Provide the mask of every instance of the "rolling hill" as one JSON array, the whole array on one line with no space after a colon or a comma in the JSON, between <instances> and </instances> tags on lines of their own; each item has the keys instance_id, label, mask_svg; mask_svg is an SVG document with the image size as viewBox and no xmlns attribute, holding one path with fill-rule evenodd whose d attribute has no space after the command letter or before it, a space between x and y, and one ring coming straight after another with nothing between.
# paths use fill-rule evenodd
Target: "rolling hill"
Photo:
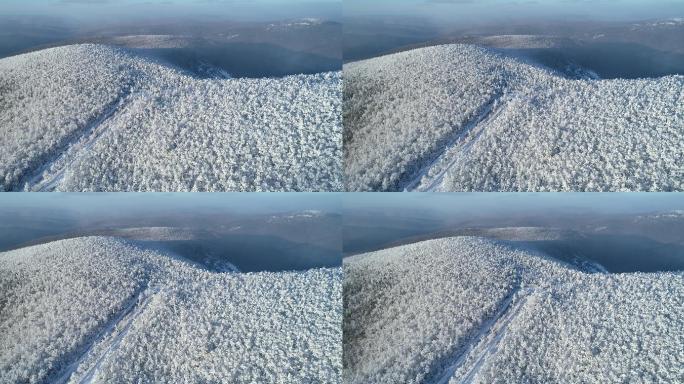
<instances>
[{"instance_id":1,"label":"rolling hill","mask_svg":"<svg viewBox=\"0 0 684 384\"><path fill-rule=\"evenodd\" d=\"M341 269L313 269L305 272L217 273L206 270L171 253L133 241L110 237L84 237L57 241L0 253L0 355L0 382L27 383L60 382L298 382L339 382L341 367Z\"/></svg>"},{"instance_id":2,"label":"rolling hill","mask_svg":"<svg viewBox=\"0 0 684 384\"><path fill-rule=\"evenodd\" d=\"M256 79L201 79L162 61L131 50L102 45L84 44L46 49L0 60L0 190L75 191L329 191L342 189L341 120L341 72Z\"/></svg>"},{"instance_id":3,"label":"rolling hill","mask_svg":"<svg viewBox=\"0 0 684 384\"><path fill-rule=\"evenodd\" d=\"M684 154L684 76L667 76L658 78L594 80L573 78L520 57L496 49L463 44L451 44L416 49L346 64L343 98L345 176L348 190L365 191L684 191L684 179L681 166ZM509 46L510 36L497 42ZM536 45L546 42L526 39Z\"/></svg>"},{"instance_id":4,"label":"rolling hill","mask_svg":"<svg viewBox=\"0 0 684 384\"><path fill-rule=\"evenodd\" d=\"M684 322L684 279L682 273L586 273L527 248L514 246L504 241L473 237L454 237L421 242L350 257L344 260L344 338L343 377L346 383L385 383L408 382L436 383L611 382L626 380L645 382L678 382L681 378L681 358L679 352L684 346L680 331Z\"/></svg>"}]
</instances>

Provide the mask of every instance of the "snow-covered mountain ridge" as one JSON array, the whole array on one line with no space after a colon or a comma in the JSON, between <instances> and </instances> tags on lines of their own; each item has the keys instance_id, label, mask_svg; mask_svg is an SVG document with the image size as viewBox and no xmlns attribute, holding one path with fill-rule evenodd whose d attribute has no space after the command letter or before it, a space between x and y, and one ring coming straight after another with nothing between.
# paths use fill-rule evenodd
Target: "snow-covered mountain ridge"
<instances>
[{"instance_id":1,"label":"snow-covered mountain ridge","mask_svg":"<svg viewBox=\"0 0 684 384\"><path fill-rule=\"evenodd\" d=\"M426 241L351 257L344 259L344 360L343 377L346 383L385 383L408 382L443 383L498 383L553 382L572 383L632 381L647 382L678 382L681 378L681 350L684 346L680 331L684 325L684 275L680 273L633 273L625 274L585 273L533 251L496 240L472 237L455 237Z\"/></svg>"},{"instance_id":2,"label":"snow-covered mountain ridge","mask_svg":"<svg viewBox=\"0 0 684 384\"><path fill-rule=\"evenodd\" d=\"M181 71L126 49L100 45L85 44L53 48L0 60L0 188L7 190L116 191L324 191L342 190L341 119L341 73L335 72L270 79L196 79Z\"/></svg>"},{"instance_id":3,"label":"snow-covered mountain ridge","mask_svg":"<svg viewBox=\"0 0 684 384\"><path fill-rule=\"evenodd\" d=\"M341 269L317 269L304 272L254 273L214 273L199 268L171 254L112 237L88 237L58 241L0 253L0 367L0 383L75 382L230 382L239 383L262 382L339 382L341 367Z\"/></svg>"},{"instance_id":4,"label":"snow-covered mountain ridge","mask_svg":"<svg viewBox=\"0 0 684 384\"><path fill-rule=\"evenodd\" d=\"M670 76L652 79L576 80L493 49L471 45L452 44L417 49L346 64L343 98L346 185L351 190L469 191L684 191L684 176L681 165L684 160L684 76Z\"/></svg>"}]
</instances>

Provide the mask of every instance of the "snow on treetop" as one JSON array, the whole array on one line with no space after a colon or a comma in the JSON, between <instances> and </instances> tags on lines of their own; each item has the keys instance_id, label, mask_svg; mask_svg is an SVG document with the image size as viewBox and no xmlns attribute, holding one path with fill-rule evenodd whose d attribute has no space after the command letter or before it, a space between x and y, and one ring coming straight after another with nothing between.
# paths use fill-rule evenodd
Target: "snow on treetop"
<instances>
[{"instance_id":1,"label":"snow on treetop","mask_svg":"<svg viewBox=\"0 0 684 384\"><path fill-rule=\"evenodd\" d=\"M146 382L227 382L236 383L269 382L339 382L341 367L341 269L323 269L297 273L214 273L200 269L172 255L141 247L132 242L106 237L86 237L53 242L0 254L0 341L0 382Z\"/></svg>"},{"instance_id":2,"label":"snow on treetop","mask_svg":"<svg viewBox=\"0 0 684 384\"><path fill-rule=\"evenodd\" d=\"M343 379L349 383L429 382L434 383L613 382L625 379L641 382L678 382L681 377L680 351L684 348L681 330L684 325L684 275L668 273L643 274L586 274L534 252L496 240L470 237L457 237L426 241L351 257L344 260L344 358Z\"/></svg>"},{"instance_id":3,"label":"snow on treetop","mask_svg":"<svg viewBox=\"0 0 684 384\"><path fill-rule=\"evenodd\" d=\"M684 191L681 163L684 156L684 76L671 76L654 79L622 80L575 80L488 48L453 44L418 49L346 64L343 100L345 163L346 182L349 190L471 191Z\"/></svg>"},{"instance_id":4,"label":"snow on treetop","mask_svg":"<svg viewBox=\"0 0 684 384\"><path fill-rule=\"evenodd\" d=\"M112 191L329 191L342 189L341 120L341 72L311 75L297 75L276 79L197 79L146 57L136 55L122 48L87 44L54 48L0 60L0 189L11 190Z\"/></svg>"}]
</instances>

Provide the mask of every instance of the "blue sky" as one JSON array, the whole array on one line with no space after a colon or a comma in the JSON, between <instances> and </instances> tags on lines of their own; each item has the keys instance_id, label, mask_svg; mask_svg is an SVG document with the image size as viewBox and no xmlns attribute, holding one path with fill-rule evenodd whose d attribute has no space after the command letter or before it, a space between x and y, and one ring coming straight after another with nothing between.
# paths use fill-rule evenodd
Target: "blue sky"
<instances>
[{"instance_id":1,"label":"blue sky","mask_svg":"<svg viewBox=\"0 0 684 384\"><path fill-rule=\"evenodd\" d=\"M423 16L445 21L464 21L475 23L492 20L560 18L565 19L626 20L633 20L684 16L684 0L344 0L344 16L375 15Z\"/></svg>"},{"instance_id":2,"label":"blue sky","mask_svg":"<svg viewBox=\"0 0 684 384\"><path fill-rule=\"evenodd\" d=\"M140 16L149 18L157 16L191 16L195 15L206 16L227 16L237 19L263 19L283 17L300 17L310 16L323 16L327 13L341 9L340 0L0 0L0 15L32 15L51 16L81 20L90 20L103 17L120 16Z\"/></svg>"}]
</instances>

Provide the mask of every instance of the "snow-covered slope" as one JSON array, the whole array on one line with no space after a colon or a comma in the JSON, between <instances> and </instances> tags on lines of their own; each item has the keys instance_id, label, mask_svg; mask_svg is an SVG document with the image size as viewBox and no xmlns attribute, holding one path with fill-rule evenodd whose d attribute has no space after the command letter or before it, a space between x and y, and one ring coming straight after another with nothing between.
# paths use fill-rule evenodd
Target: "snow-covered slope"
<instances>
[{"instance_id":1,"label":"snow-covered slope","mask_svg":"<svg viewBox=\"0 0 684 384\"><path fill-rule=\"evenodd\" d=\"M89 237L53 242L0 254L0 382L25 383L52 382L228 382L240 383L261 382L339 382L341 367L341 270L313 270L301 273L211 273L170 255L115 238Z\"/></svg>"},{"instance_id":2,"label":"snow-covered slope","mask_svg":"<svg viewBox=\"0 0 684 384\"><path fill-rule=\"evenodd\" d=\"M285 191L325 191L342 189L341 120L341 73L298 75L275 79L196 79L180 71L124 49L100 45L77 45L54 48L0 60L0 188L7 190L122 191L249 191L262 190Z\"/></svg>"},{"instance_id":3,"label":"snow-covered slope","mask_svg":"<svg viewBox=\"0 0 684 384\"><path fill-rule=\"evenodd\" d=\"M422 242L351 257L344 261L344 381L350 383L390 383L403 382L428 383L617 382L627 380L642 382L677 382L682 380L682 358L680 352L684 346L681 330L684 325L684 275L667 273L649 274L587 274L528 250L513 247L501 241L470 237L456 237Z\"/></svg>"},{"instance_id":4,"label":"snow-covered slope","mask_svg":"<svg viewBox=\"0 0 684 384\"><path fill-rule=\"evenodd\" d=\"M654 79L624 80L574 80L488 48L457 44L422 48L348 64L344 68L344 134L346 182L350 190L483 191L660 191L684 190L684 177L681 166L684 152L684 76L672 76Z\"/></svg>"}]
</instances>

